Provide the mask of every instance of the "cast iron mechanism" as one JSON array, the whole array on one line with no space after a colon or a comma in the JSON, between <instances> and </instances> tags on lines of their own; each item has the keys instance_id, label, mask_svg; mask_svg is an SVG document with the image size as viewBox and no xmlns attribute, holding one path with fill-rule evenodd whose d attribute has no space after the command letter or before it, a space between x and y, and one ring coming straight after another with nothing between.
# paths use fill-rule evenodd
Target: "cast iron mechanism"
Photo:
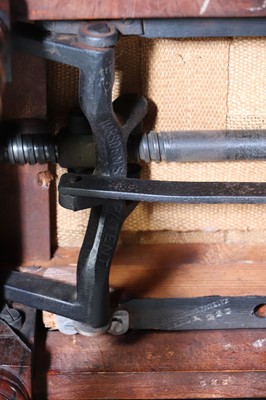
<instances>
[{"instance_id":1,"label":"cast iron mechanism","mask_svg":"<svg viewBox=\"0 0 266 400\"><path fill-rule=\"evenodd\" d=\"M141 124L133 132L127 141L127 156L128 162L135 163L157 161L175 162L214 161L259 160L266 160L266 130L251 130L243 131L239 130L219 131L188 131L156 132L143 133ZM58 134L54 136L48 133L43 121L31 120L20 120L2 124L0 140L0 162L8 161L12 164L18 164L23 165L27 163L32 164L38 163L57 162L63 167L71 169L94 169L96 165L96 151L91 129L86 119L82 114L78 115L70 115L70 126L60 130ZM129 107L131 112L140 113L145 107L143 98L133 95L125 95L116 99L113 104L114 110L118 113L124 112L125 104Z\"/></svg>"},{"instance_id":2,"label":"cast iron mechanism","mask_svg":"<svg viewBox=\"0 0 266 400\"><path fill-rule=\"evenodd\" d=\"M54 161L73 170L62 176L59 185L59 197L61 206L73 210L92 208L88 226L78 260L77 271L77 286L74 286L14 271L2 273L4 293L6 299L49 311L73 320L75 330L87 335L95 335L108 331L114 334L124 334L128 328L141 329L208 329L266 327L266 320L257 313L258 307L266 303L266 298L259 296L236 298L205 297L198 299L138 299L110 306L109 271L121 227L124 221L139 201L193 203L266 203L266 183L175 182L143 181L137 178L139 169L131 171L128 167L128 160L159 160L177 161L253 159L265 158L266 141L264 131L235 132L207 132L183 134L170 132L165 135L152 133L140 136L134 135L142 132L142 121L147 111L147 102L144 97L135 95L119 97L112 105L112 89L114 78L114 49L118 36L116 28L112 23L98 22L84 22L52 24L53 32L49 32L51 25L45 23L46 31L33 25L20 24L14 39L14 46L16 50L77 67L80 71L79 86L79 103L86 120L81 131L73 129L61 131L56 140L41 129L40 135L20 134L4 136L0 146L0 160L19 164ZM67 150L70 146L77 153L73 155ZM93 167L93 174L88 172Z\"/></svg>"},{"instance_id":3,"label":"cast iron mechanism","mask_svg":"<svg viewBox=\"0 0 266 400\"><path fill-rule=\"evenodd\" d=\"M178 38L221 37L237 37L242 36L246 37L259 36L266 36L266 26L264 17L258 18L243 18L239 17L237 18L169 18L135 19L111 20L112 23L122 35L135 35L147 38ZM79 28L79 21L45 21L41 23L44 28L59 33L77 33Z\"/></svg>"},{"instance_id":4,"label":"cast iron mechanism","mask_svg":"<svg viewBox=\"0 0 266 400\"><path fill-rule=\"evenodd\" d=\"M30 31L20 32L15 41L15 46L20 50L25 51L57 61L73 65L80 69L79 90L81 108L89 123L94 139L96 151L96 167L94 171L94 176L126 178L128 172L127 163L126 143L130 134L141 122L147 111L147 102L142 96L135 96L128 98L123 125L119 122L112 105L112 89L114 78L114 45L117 39L117 32L112 25L104 23L81 23L77 35L64 35L50 34L31 27L24 27ZM5 285L5 294L7 298L36 306L76 320L76 329L86 333L96 334L108 330L111 320L109 301L109 269L122 224L127 215L132 211L136 203L123 200L110 200L103 202L96 199L93 205L88 227L80 253L77 269L77 289L69 285L57 284L48 280L41 280L31 276L21 280L21 274L14 272L8 275ZM82 208L91 207L91 201L82 201ZM27 150L27 157L30 161L34 161L34 155ZM23 144L19 143L17 148L23 148ZM62 196L62 204L64 204L64 196Z\"/></svg>"}]
</instances>

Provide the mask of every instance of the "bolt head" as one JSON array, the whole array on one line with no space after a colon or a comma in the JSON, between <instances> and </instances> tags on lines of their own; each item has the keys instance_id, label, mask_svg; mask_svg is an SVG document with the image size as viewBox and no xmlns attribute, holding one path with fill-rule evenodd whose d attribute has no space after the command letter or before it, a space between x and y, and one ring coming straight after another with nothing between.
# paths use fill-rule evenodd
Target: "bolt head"
<instances>
[{"instance_id":1,"label":"bolt head","mask_svg":"<svg viewBox=\"0 0 266 400\"><path fill-rule=\"evenodd\" d=\"M104 48L113 47L116 43L118 39L118 33L114 25L110 23L98 22L86 22L81 24L79 29L78 36L79 41L86 45L90 47L99 48Z\"/></svg>"},{"instance_id":2,"label":"bolt head","mask_svg":"<svg viewBox=\"0 0 266 400\"><path fill-rule=\"evenodd\" d=\"M106 34L110 32L110 28L109 27L106 23L97 22L95 23L90 23L88 26L88 31L91 33L102 34Z\"/></svg>"}]
</instances>

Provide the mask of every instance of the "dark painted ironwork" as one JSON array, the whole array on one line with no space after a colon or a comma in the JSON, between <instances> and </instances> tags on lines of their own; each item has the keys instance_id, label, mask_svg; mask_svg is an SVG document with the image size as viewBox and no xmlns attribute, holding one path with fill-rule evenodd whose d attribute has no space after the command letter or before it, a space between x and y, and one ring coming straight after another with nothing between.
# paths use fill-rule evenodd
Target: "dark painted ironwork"
<instances>
[{"instance_id":1,"label":"dark painted ironwork","mask_svg":"<svg viewBox=\"0 0 266 400\"><path fill-rule=\"evenodd\" d=\"M254 18L250 17L248 18L170 18L138 19L112 20L110 21L122 35L132 35L150 38L186 38L209 37L243 37L266 36L266 17L260 17ZM77 34L79 27L79 21L46 21L40 24L46 29L57 33L70 33Z\"/></svg>"},{"instance_id":2,"label":"dark painted ironwork","mask_svg":"<svg viewBox=\"0 0 266 400\"><path fill-rule=\"evenodd\" d=\"M85 197L93 199L101 199L104 203L107 199L174 203L204 203L215 204L222 203L255 204L262 204L266 203L266 183L257 183L219 182L175 182L148 180L143 180L124 178L103 177L73 174L65 174L61 178L59 185L60 204L67 208L74 209L71 204L75 204L74 197Z\"/></svg>"},{"instance_id":3,"label":"dark painted ironwork","mask_svg":"<svg viewBox=\"0 0 266 400\"><path fill-rule=\"evenodd\" d=\"M143 36L149 38L188 38L211 37L237 37L242 36L246 37L259 36L266 36L266 18L200 18L160 19L147 19L143 20Z\"/></svg>"},{"instance_id":4,"label":"dark painted ironwork","mask_svg":"<svg viewBox=\"0 0 266 400\"><path fill-rule=\"evenodd\" d=\"M38 309L50 311L69 318L80 320L84 320L83 316L84 314L82 305L78 304L76 300L76 289L74 286L28 274L15 271L1 271L1 281L3 284L3 290L5 299L30 306Z\"/></svg>"},{"instance_id":5,"label":"dark painted ironwork","mask_svg":"<svg viewBox=\"0 0 266 400\"><path fill-rule=\"evenodd\" d=\"M20 330L22 328L23 322L22 316L20 312L16 309L9 306L10 305L5 304L2 308L0 312L0 320L4 321L5 322L14 329L16 330Z\"/></svg>"},{"instance_id":6,"label":"dark painted ironwork","mask_svg":"<svg viewBox=\"0 0 266 400\"><path fill-rule=\"evenodd\" d=\"M253 160L262 160L266 158L266 131L262 130L220 130L218 131L195 131L151 132L140 137L132 136L130 140L130 147L128 145L129 159L136 159L138 154L140 160L147 162L154 161L158 162L163 161L171 162L218 161Z\"/></svg>"},{"instance_id":7,"label":"dark painted ironwork","mask_svg":"<svg viewBox=\"0 0 266 400\"><path fill-rule=\"evenodd\" d=\"M152 161L181 162L187 162L202 161L206 162L215 161L256 160L266 160L266 130L234 130L220 131L194 131L152 132L139 135L132 135L129 139L127 146L128 161L138 163L142 160L148 163ZM30 164L52 162L58 162L61 166L72 169L83 168L96 168L96 152L92 134L89 128L77 136L80 127L71 132L66 128L61 130L55 137L48 133L30 134L17 129L18 133L14 133L14 128L5 125L1 128L0 145L0 162L8 161L12 164ZM138 114L147 108L141 97L135 103L135 112ZM130 97L123 96L117 100L126 102ZM132 130L130 119L126 124L128 131Z\"/></svg>"},{"instance_id":8,"label":"dark painted ironwork","mask_svg":"<svg viewBox=\"0 0 266 400\"><path fill-rule=\"evenodd\" d=\"M75 66L80 69L79 90L79 100L81 108L89 124L96 148L96 165L93 175L86 174L68 173L62 177L59 185L60 201L64 207L74 210L93 207L78 262L76 287L42 278L16 272L9 272L3 276L4 281L3 285L5 298L59 314L82 323L76 323L76 329L84 333L95 334L108 330L112 319L109 294L109 271L122 223L139 201L211 203L266 203L266 183L208 183L144 181L132 177L132 172L128 170L127 143L129 136L134 130L138 130L147 110L147 102L143 97L137 96L119 99L112 105L112 89L114 78L114 45L116 41L117 33L113 26L107 22L82 23L77 26L77 30L70 33L50 33L34 26L20 25L14 40L15 49L37 56ZM183 326L203 329L215 327L243 327L254 322L255 327L265 326L261 319L253 315L251 323L251 303L254 310L265 298L247 298L244 302L215 297L216 298L158 300L137 300L121 305L122 310L129 312L132 328L176 329ZM25 137L25 144L20 136L11 146L15 153L9 154L2 152L3 156L21 162L32 162L49 153L47 148L37 157L32 150L35 142ZM142 150L153 152L156 160L167 152L151 135L150 149ZM219 157L237 157L241 148L245 156L252 153L236 145L233 156L225 146L220 150ZM242 312L244 318L238 324L232 315ZM210 152L212 139L203 133ZM119 122L116 114L118 109L123 116L125 121ZM119 331L119 314L116 323L111 330ZM151 318L145 323L145 312L151 313ZM167 35L175 29L170 23ZM224 324L219 325L217 321L223 317ZM126 314L122 316L128 324ZM55 147L53 157L57 158ZM224 135L223 140L228 140L228 136ZM252 134L260 140L265 139ZM184 307L184 311L180 311L179 307ZM159 310L157 315L153 308Z\"/></svg>"},{"instance_id":9,"label":"dark painted ironwork","mask_svg":"<svg viewBox=\"0 0 266 400\"><path fill-rule=\"evenodd\" d=\"M80 69L79 90L81 108L88 120L94 139L96 150L96 167L94 171L94 176L127 177L127 162L126 143L129 135L140 123L147 110L147 103L145 99L139 96L129 99L131 104L127 108L126 119L123 125L119 123L112 105L112 89L114 78L114 48L109 46L115 44L116 37L113 27L106 23L88 24L81 23L77 35L64 35L56 34L50 35L37 29L23 25L24 29L15 41L17 49L48 59L74 65ZM87 230L81 250L77 268L77 295L76 302L66 304L61 296L69 296L68 287L59 286L55 293L49 282L41 280L31 294L32 287L24 286L26 277L21 284L25 290L15 290L20 281L13 282L12 290L6 293L15 298L20 297L22 302L33 301L37 308L47 309L53 307L53 312L87 323L89 331L102 329L107 330L110 322L109 299L109 271L122 223L129 212L134 208L134 204L129 208L125 200L118 201L110 200L96 207L97 201L92 204L83 204L83 208L93 206ZM94 34L98 45L100 36L100 47L92 47ZM54 293L53 299L44 295L48 286L48 293Z\"/></svg>"},{"instance_id":10,"label":"dark painted ironwork","mask_svg":"<svg viewBox=\"0 0 266 400\"><path fill-rule=\"evenodd\" d=\"M129 315L129 329L185 330L228 329L255 328L266 328L266 318L261 316L255 311L261 306L266 304L266 296L253 296L233 297L208 296L208 297L168 299L135 299L120 304L117 309L127 311ZM5 297L26 304L30 304L35 307L53 312L75 320L87 321L87 309L77 298L75 286L23 273L23 280L21 273L13 271L6 274L5 290ZM1 274L1 280L5 276Z\"/></svg>"},{"instance_id":11,"label":"dark painted ironwork","mask_svg":"<svg viewBox=\"0 0 266 400\"><path fill-rule=\"evenodd\" d=\"M223 297L217 296L210 296L206 297L169 299L135 299L120 305L119 309L129 312L129 328L134 329L178 330L196 330L221 329L266 328L266 318L256 316L255 310L259 306L266 303L266 296Z\"/></svg>"}]
</instances>

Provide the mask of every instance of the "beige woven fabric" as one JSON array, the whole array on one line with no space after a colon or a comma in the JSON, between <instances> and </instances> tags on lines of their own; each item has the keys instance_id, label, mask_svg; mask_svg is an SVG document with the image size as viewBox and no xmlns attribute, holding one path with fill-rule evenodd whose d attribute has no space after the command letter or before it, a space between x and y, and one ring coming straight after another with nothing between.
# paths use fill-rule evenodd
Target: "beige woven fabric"
<instances>
[{"instance_id":1,"label":"beige woven fabric","mask_svg":"<svg viewBox=\"0 0 266 400\"><path fill-rule=\"evenodd\" d=\"M116 47L116 54L115 58L116 62L116 77L114 86L113 91L113 98L115 98L122 94L127 93L141 93L142 91L141 57L141 39L137 37L128 38L126 37L121 37Z\"/></svg>"},{"instance_id":2,"label":"beige woven fabric","mask_svg":"<svg viewBox=\"0 0 266 400\"><path fill-rule=\"evenodd\" d=\"M242 38L238 38L233 40L229 53L229 76L228 99L227 124L227 129L246 129L250 128L259 129L265 129L266 125L266 57L265 38L252 38L246 39Z\"/></svg>"},{"instance_id":3,"label":"beige woven fabric","mask_svg":"<svg viewBox=\"0 0 266 400\"><path fill-rule=\"evenodd\" d=\"M187 129L263 128L265 123L265 92L266 74L265 61L265 39L225 39L223 40L172 40L154 41L150 50L147 40L145 55L150 60L143 63L144 76L147 82L147 94L159 107L155 126L156 130ZM181 231L197 231L196 239L206 241L206 231L213 235L222 230L240 230L261 229L265 228L265 206L257 205L184 205L141 204L125 223L124 229L131 231L156 231L160 230ZM234 163L198 163L152 164L144 176L152 179L191 181L266 181L266 162L236 162ZM198 232L202 233L201 239Z\"/></svg>"},{"instance_id":4,"label":"beige woven fabric","mask_svg":"<svg viewBox=\"0 0 266 400\"><path fill-rule=\"evenodd\" d=\"M174 40L152 40L136 38L122 38L116 52L116 82L114 88L114 97L123 92L137 92L146 95L150 102L150 110L146 123L147 129L165 130L208 129L230 129L265 128L266 120L266 87L266 44L263 38ZM125 223L122 238L125 243L133 235L140 243L165 242L235 242L239 241L262 242L266 240L266 207L262 205L185 205L143 204L138 207ZM266 181L266 162L235 162L233 163L189 163L153 164L144 168L143 177L153 179L203 181ZM63 123L65 114L72 105L77 103L77 72L72 69L49 63L49 98L53 97L52 115L59 113L59 118L54 122L57 127ZM70 213L59 206L57 210L58 232L58 241L60 246L77 246L81 243L87 220L87 212Z\"/></svg>"},{"instance_id":5,"label":"beige woven fabric","mask_svg":"<svg viewBox=\"0 0 266 400\"><path fill-rule=\"evenodd\" d=\"M144 40L142 47L142 75L143 93L155 103L157 110L157 116L155 120L155 130L215 129L225 128L226 121L228 75L228 55L229 41L224 39L213 39L211 40Z\"/></svg>"},{"instance_id":6,"label":"beige woven fabric","mask_svg":"<svg viewBox=\"0 0 266 400\"><path fill-rule=\"evenodd\" d=\"M49 122L54 132L56 132L67 123L67 115L70 109L78 105L78 80L79 72L76 68L62 64L56 63L51 61L47 61L47 82L48 104L47 106Z\"/></svg>"}]
</instances>

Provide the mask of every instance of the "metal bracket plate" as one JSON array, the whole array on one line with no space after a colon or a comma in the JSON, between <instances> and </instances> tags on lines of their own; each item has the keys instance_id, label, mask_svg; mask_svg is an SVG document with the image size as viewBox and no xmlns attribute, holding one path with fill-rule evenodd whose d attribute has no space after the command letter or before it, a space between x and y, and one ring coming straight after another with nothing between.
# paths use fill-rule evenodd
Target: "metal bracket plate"
<instances>
[{"instance_id":1,"label":"metal bracket plate","mask_svg":"<svg viewBox=\"0 0 266 400\"><path fill-rule=\"evenodd\" d=\"M266 328L266 318L257 313L257 310L266 303L266 296L227 297L213 296L205 297L172 299L135 299L127 302L121 305L120 309L129 312L129 328L134 329L178 330L197 330L222 329Z\"/></svg>"}]
</instances>

